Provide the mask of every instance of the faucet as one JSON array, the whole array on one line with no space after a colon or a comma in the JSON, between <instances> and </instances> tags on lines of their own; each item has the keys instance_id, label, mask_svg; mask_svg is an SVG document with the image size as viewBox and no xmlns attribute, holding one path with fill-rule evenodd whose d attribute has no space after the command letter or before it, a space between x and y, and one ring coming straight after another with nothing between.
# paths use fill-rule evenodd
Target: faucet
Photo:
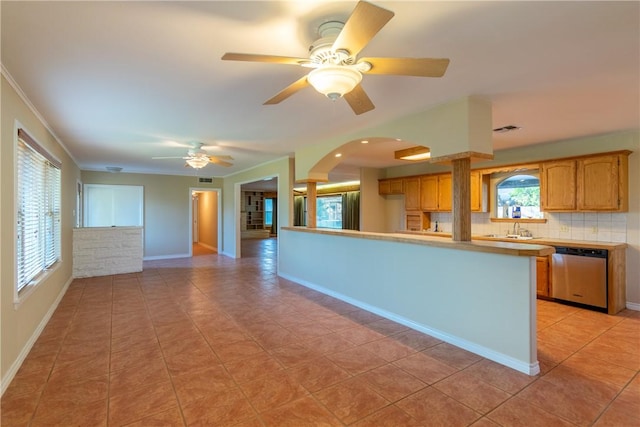
<instances>
[{"instance_id":1,"label":"faucet","mask_svg":"<svg viewBox=\"0 0 640 427\"><path fill-rule=\"evenodd\" d=\"M514 222L513 229L513 233L514 235L518 235L520 231L520 226L519 222Z\"/></svg>"}]
</instances>

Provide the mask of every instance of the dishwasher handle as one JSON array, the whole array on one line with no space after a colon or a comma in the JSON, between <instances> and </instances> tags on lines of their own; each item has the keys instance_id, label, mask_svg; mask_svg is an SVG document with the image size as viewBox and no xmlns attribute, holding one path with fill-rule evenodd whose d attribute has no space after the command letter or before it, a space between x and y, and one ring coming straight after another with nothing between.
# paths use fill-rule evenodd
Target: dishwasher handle
<instances>
[{"instance_id":1,"label":"dishwasher handle","mask_svg":"<svg viewBox=\"0 0 640 427\"><path fill-rule=\"evenodd\" d=\"M608 250L606 249L585 248L563 247L555 247L556 253L566 255L580 256L600 258L608 258Z\"/></svg>"}]
</instances>

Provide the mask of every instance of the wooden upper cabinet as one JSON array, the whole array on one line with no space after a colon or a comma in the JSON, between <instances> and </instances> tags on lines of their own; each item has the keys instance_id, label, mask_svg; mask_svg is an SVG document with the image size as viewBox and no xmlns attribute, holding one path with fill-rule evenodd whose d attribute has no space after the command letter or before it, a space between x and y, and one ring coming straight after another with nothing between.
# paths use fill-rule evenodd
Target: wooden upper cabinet
<instances>
[{"instance_id":1,"label":"wooden upper cabinet","mask_svg":"<svg viewBox=\"0 0 640 427\"><path fill-rule=\"evenodd\" d=\"M596 211L624 211L628 210L627 197L621 198L621 187L626 185L627 156L615 155L602 156L582 159L577 160L577 206L579 210ZM626 193L623 187L622 192Z\"/></svg>"},{"instance_id":2,"label":"wooden upper cabinet","mask_svg":"<svg viewBox=\"0 0 640 427\"><path fill-rule=\"evenodd\" d=\"M438 177L433 175L423 176L420 179L421 196L420 197L420 206L421 210L426 211L438 211Z\"/></svg>"},{"instance_id":3,"label":"wooden upper cabinet","mask_svg":"<svg viewBox=\"0 0 640 427\"><path fill-rule=\"evenodd\" d=\"M413 178L405 178L403 181L403 190L405 197L405 211L416 211L420 210L420 178L415 177Z\"/></svg>"},{"instance_id":4,"label":"wooden upper cabinet","mask_svg":"<svg viewBox=\"0 0 640 427\"><path fill-rule=\"evenodd\" d=\"M541 210L546 211L576 211L576 160L562 160L542 163L540 180Z\"/></svg>"},{"instance_id":5,"label":"wooden upper cabinet","mask_svg":"<svg viewBox=\"0 0 640 427\"><path fill-rule=\"evenodd\" d=\"M451 211L452 207L452 191L451 174L447 174L445 175L429 175L420 177L420 209L423 211L433 212L438 211Z\"/></svg>"},{"instance_id":6,"label":"wooden upper cabinet","mask_svg":"<svg viewBox=\"0 0 640 427\"><path fill-rule=\"evenodd\" d=\"M392 179L383 179L379 180L379 194L382 195L403 194L403 180L400 178L396 178Z\"/></svg>"},{"instance_id":7,"label":"wooden upper cabinet","mask_svg":"<svg viewBox=\"0 0 640 427\"><path fill-rule=\"evenodd\" d=\"M452 211L452 178L451 174L438 176L438 211Z\"/></svg>"},{"instance_id":8,"label":"wooden upper cabinet","mask_svg":"<svg viewBox=\"0 0 640 427\"><path fill-rule=\"evenodd\" d=\"M490 176L482 174L480 171L471 171L470 181L471 191L471 212L487 212L489 208L488 203L488 194L489 190Z\"/></svg>"},{"instance_id":9,"label":"wooden upper cabinet","mask_svg":"<svg viewBox=\"0 0 640 427\"><path fill-rule=\"evenodd\" d=\"M628 211L628 160L629 150L607 154L586 156L574 159L546 162L542 163L541 172L541 209L545 211L593 211L624 212Z\"/></svg>"}]
</instances>

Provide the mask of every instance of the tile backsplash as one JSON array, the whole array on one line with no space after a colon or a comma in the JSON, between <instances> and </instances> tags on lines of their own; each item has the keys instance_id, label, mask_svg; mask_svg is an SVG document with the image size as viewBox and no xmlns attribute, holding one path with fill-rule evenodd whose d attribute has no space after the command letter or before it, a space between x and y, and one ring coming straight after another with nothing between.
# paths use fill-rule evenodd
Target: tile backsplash
<instances>
[{"instance_id":1,"label":"tile backsplash","mask_svg":"<svg viewBox=\"0 0 640 427\"><path fill-rule=\"evenodd\" d=\"M542 237L573 240L625 243L627 239L627 217L625 213L545 213L546 223L520 223L520 228L529 230L534 237ZM503 235L511 232L514 223L506 222L490 222L490 213L472 213L472 233L476 235L491 234ZM431 213L432 228L437 220L439 231L451 232L452 226L452 213Z\"/></svg>"}]
</instances>

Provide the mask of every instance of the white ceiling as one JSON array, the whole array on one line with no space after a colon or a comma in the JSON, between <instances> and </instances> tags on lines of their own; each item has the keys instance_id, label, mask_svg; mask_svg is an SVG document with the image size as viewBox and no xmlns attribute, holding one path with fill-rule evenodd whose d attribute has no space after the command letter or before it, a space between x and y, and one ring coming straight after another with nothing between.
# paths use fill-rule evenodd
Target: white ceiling
<instances>
[{"instance_id":1,"label":"white ceiling","mask_svg":"<svg viewBox=\"0 0 640 427\"><path fill-rule=\"evenodd\" d=\"M299 147L372 126L469 95L485 96L493 102L493 126L520 125L521 131L494 135L494 150L640 127L640 2L547 2L375 1L396 14L362 52L363 56L416 57L450 57L451 63L444 78L365 75L362 85L377 109L356 117L343 99L332 102L309 87L277 105L263 106L263 102L306 73L309 69L288 65L225 61L219 59L226 51L304 57L320 21L348 17L357 2L299 1L103 2L1 1L1 58L3 69L22 90L83 170L103 170L107 166L122 166L126 172L213 176L224 176L292 153ZM152 156L182 156L193 141L206 143L208 152L234 156L234 166L228 169L210 165L198 172L183 166L183 160L151 160ZM346 159L340 169L347 171L350 164L385 166L395 165L390 148L374 150L363 145L358 161Z\"/></svg>"}]
</instances>

